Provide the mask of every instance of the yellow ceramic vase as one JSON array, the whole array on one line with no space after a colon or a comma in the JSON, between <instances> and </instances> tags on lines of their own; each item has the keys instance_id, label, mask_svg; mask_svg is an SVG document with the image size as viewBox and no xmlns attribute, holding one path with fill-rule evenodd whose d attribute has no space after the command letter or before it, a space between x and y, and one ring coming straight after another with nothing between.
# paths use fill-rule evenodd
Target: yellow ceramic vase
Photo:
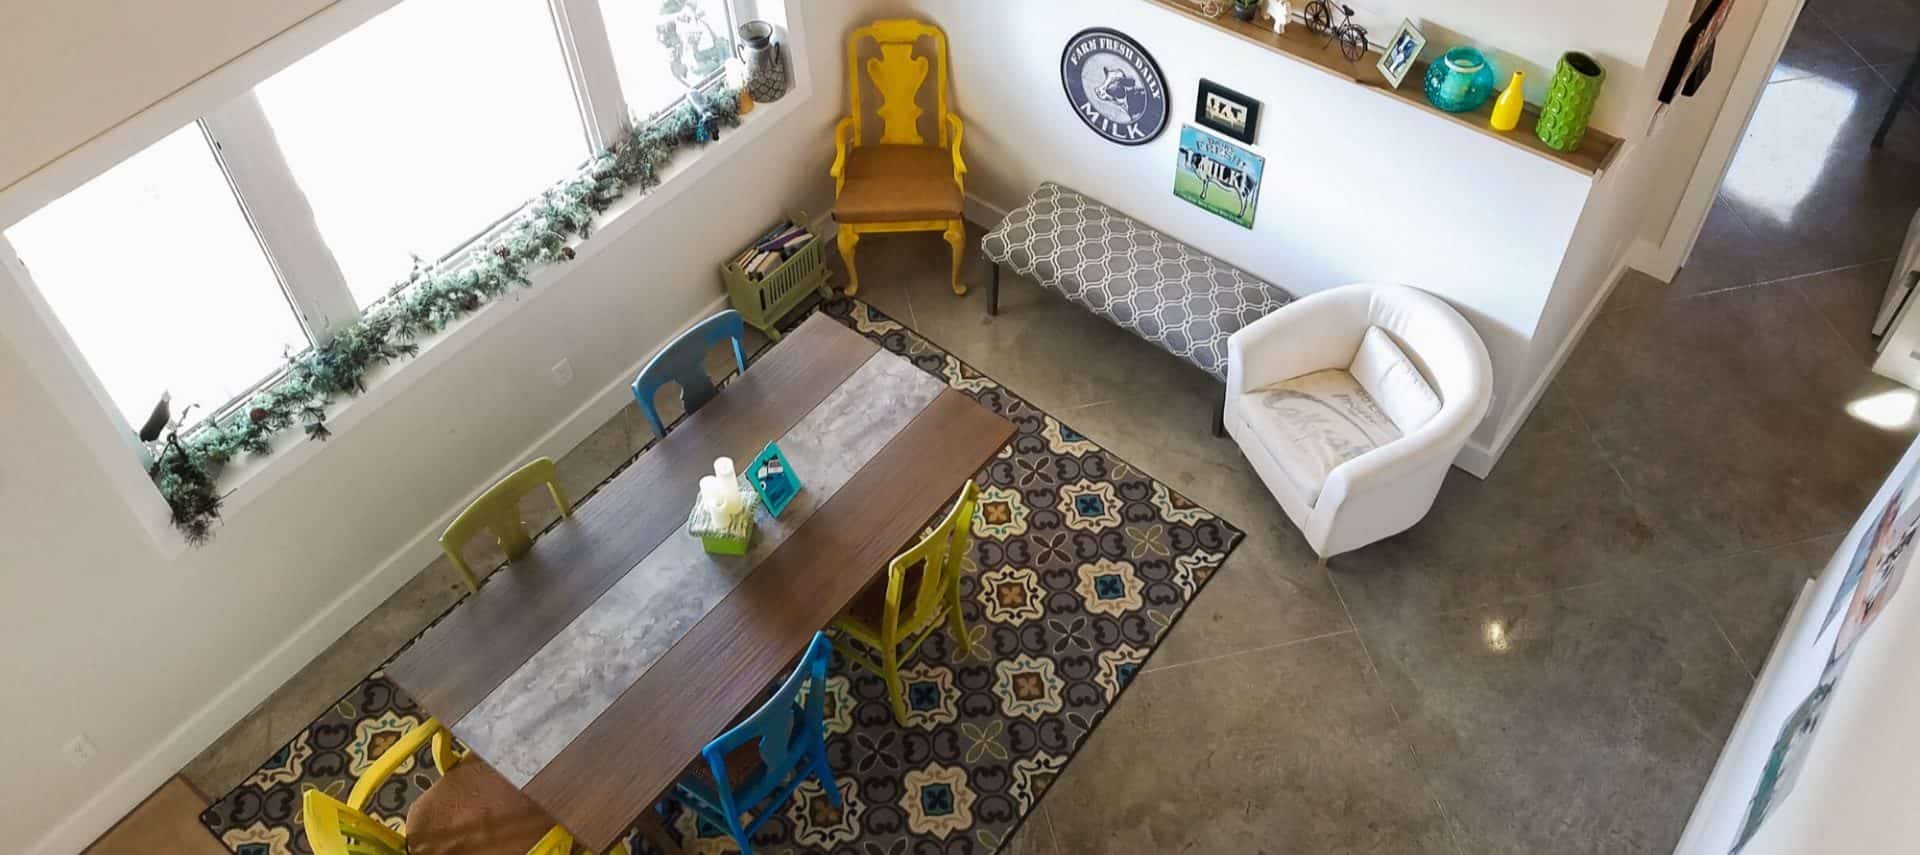
<instances>
[{"instance_id":1,"label":"yellow ceramic vase","mask_svg":"<svg viewBox=\"0 0 1920 855\"><path fill-rule=\"evenodd\" d=\"M1524 72L1515 70L1508 85L1496 101L1491 115L1490 124L1493 129L1504 132L1513 130L1517 125L1525 105L1524 92Z\"/></svg>"}]
</instances>

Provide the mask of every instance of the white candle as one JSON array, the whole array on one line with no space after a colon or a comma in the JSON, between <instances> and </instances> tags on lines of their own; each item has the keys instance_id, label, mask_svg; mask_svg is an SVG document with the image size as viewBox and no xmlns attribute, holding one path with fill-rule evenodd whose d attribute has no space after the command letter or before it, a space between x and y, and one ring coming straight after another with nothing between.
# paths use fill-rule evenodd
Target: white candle
<instances>
[{"instance_id":1,"label":"white candle","mask_svg":"<svg viewBox=\"0 0 1920 855\"><path fill-rule=\"evenodd\" d=\"M720 457L715 460L714 465L715 476L711 476L716 482L716 494L718 501L718 509L721 514L730 516L739 512L743 504L743 500L739 492L737 477L732 459L728 457Z\"/></svg>"}]
</instances>

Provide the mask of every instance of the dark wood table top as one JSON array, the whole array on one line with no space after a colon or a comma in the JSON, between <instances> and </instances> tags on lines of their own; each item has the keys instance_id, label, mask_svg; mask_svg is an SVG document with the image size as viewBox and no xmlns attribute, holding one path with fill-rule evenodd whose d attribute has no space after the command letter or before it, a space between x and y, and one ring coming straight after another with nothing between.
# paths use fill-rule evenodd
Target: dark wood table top
<instances>
[{"instance_id":1,"label":"dark wood table top","mask_svg":"<svg viewBox=\"0 0 1920 855\"><path fill-rule=\"evenodd\" d=\"M388 674L595 851L607 851L711 739L777 678L817 630L825 626L1012 436L1013 426L960 393L907 374L918 370L827 318L814 317L624 472L388 666ZM720 455L744 461L778 438L818 504L763 523L762 544L743 560L689 559L679 539L700 478ZM624 620L628 610L649 638L624 640L651 659L634 660L590 624ZM554 668L581 656L619 655L624 672L609 686L602 667ZM670 573L689 573L705 599L683 597ZM902 398L870 401L867 388L889 384ZM860 407L892 407L885 419L858 412ZM657 599L671 619L651 613ZM817 479L798 463L806 455Z\"/></svg>"}]
</instances>

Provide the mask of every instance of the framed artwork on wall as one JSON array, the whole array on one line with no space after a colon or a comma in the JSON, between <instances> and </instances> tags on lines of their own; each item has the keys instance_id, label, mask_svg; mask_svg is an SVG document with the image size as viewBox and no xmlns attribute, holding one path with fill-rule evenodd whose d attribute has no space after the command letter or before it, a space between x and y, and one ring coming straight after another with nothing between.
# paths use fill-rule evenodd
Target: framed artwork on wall
<instances>
[{"instance_id":1,"label":"framed artwork on wall","mask_svg":"<svg viewBox=\"0 0 1920 855\"><path fill-rule=\"evenodd\" d=\"M1131 146L1144 145L1157 137L1169 122L1169 104L1164 78L1153 57L1131 37L1109 28L1089 28L1072 36L1062 53L1061 76L1067 100L1077 116L1095 133L1116 144Z\"/></svg>"},{"instance_id":2,"label":"framed artwork on wall","mask_svg":"<svg viewBox=\"0 0 1920 855\"><path fill-rule=\"evenodd\" d=\"M1261 106L1260 102L1217 83L1203 78L1199 83L1195 120L1198 124L1248 144L1255 143Z\"/></svg>"},{"instance_id":3,"label":"framed artwork on wall","mask_svg":"<svg viewBox=\"0 0 1920 855\"><path fill-rule=\"evenodd\" d=\"M1181 133L1174 190L1176 196L1245 228L1252 229L1264 168L1264 157L1194 126L1184 126Z\"/></svg>"}]
</instances>

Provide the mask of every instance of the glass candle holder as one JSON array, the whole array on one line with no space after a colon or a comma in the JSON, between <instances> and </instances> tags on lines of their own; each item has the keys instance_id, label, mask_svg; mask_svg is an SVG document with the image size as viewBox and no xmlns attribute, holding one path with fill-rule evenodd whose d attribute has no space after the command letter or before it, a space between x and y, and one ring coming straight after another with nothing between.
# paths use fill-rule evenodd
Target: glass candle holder
<instances>
[{"instance_id":1,"label":"glass candle holder","mask_svg":"<svg viewBox=\"0 0 1920 855\"><path fill-rule=\"evenodd\" d=\"M1493 93L1495 82L1495 71L1491 62L1477 49L1465 46L1451 48L1439 59L1430 64L1424 82L1424 89L1428 100L1436 107L1447 112L1464 112L1474 110L1486 102Z\"/></svg>"}]
</instances>

